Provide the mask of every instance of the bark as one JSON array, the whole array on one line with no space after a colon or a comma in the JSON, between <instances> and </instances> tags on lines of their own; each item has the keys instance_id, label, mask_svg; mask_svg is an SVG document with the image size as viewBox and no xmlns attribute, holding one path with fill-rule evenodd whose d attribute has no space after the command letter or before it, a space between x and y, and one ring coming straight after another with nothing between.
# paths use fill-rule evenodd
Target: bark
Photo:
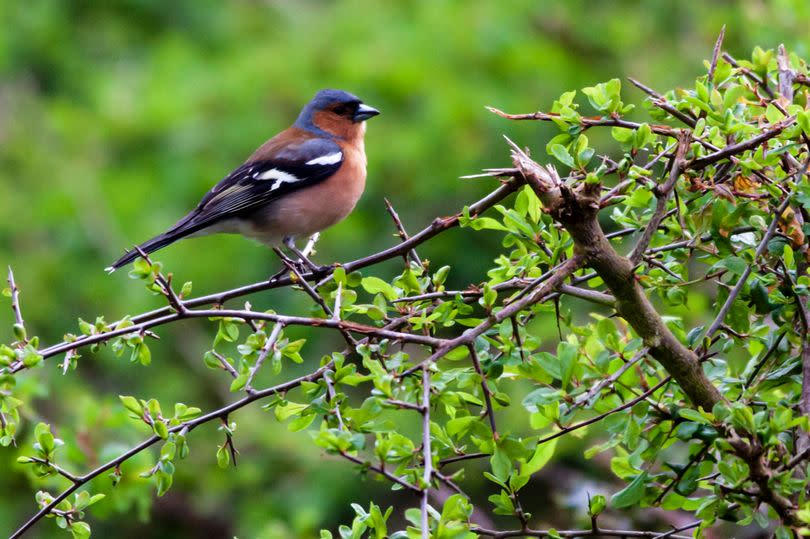
<instances>
[{"instance_id":1,"label":"bark","mask_svg":"<svg viewBox=\"0 0 810 539\"><path fill-rule=\"evenodd\" d=\"M617 252L606 237L597 219L599 208L600 184L582 183L574 190L562 182L554 169L540 166L518 148L513 145L512 160L552 217L566 228L572 237L577 251L585 258L585 263L597 272L616 299L616 310L643 340L651 356L659 362L680 386L693 404L710 411L714 404L723 400L719 392L706 376L695 353L682 344L669 329L646 295L644 290L635 277L633 265L630 260Z\"/></svg>"}]
</instances>

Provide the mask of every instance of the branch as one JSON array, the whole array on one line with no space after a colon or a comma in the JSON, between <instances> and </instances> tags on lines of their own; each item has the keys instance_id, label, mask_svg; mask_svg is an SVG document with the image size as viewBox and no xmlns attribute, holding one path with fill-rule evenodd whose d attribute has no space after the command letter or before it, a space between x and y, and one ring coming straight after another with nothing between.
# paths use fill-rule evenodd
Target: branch
<instances>
[{"instance_id":1,"label":"branch","mask_svg":"<svg viewBox=\"0 0 810 539\"><path fill-rule=\"evenodd\" d=\"M561 183L553 168L540 166L514 144L511 149L513 162L540 199L550 215L564 226L574 241L575 251L582 256L586 264L593 268L605 283L616 299L616 310L631 326L642 339L653 357L668 371L695 405L710 410L714 404L722 400L721 395L704 373L696 355L682 344L669 329L660 315L652 305L635 276L632 262L618 254L605 236L598 221L600 185L581 183L576 190Z\"/></svg>"},{"instance_id":2,"label":"branch","mask_svg":"<svg viewBox=\"0 0 810 539\"><path fill-rule=\"evenodd\" d=\"M522 310L543 300L570 275L580 267L583 260L582 256L575 255L536 280L536 284L525 289L507 306L490 316L478 325L463 332L460 336L446 340L430 356L414 366L404 371L400 376L409 375L438 360L452 350L461 346L468 346L474 343L475 339L487 331L492 327L515 315Z\"/></svg>"},{"instance_id":3,"label":"branch","mask_svg":"<svg viewBox=\"0 0 810 539\"><path fill-rule=\"evenodd\" d=\"M14 314L15 322L16 326L19 327L22 334L22 338L20 338L20 343L23 345L27 344L27 338L25 335L25 325L21 310L19 295L19 289L16 284L11 266L8 266L8 272L7 281L9 285L11 294L11 308Z\"/></svg>"},{"instance_id":4,"label":"branch","mask_svg":"<svg viewBox=\"0 0 810 539\"><path fill-rule=\"evenodd\" d=\"M388 199L384 198L386 209L394 222L399 237L403 242L408 241L409 236L398 214ZM415 249L410 249L405 256L406 264L408 256L421 267L423 267L422 261Z\"/></svg>"},{"instance_id":5,"label":"branch","mask_svg":"<svg viewBox=\"0 0 810 539\"><path fill-rule=\"evenodd\" d=\"M679 532L698 527L702 521L698 521L668 532L655 532L649 531L598 529L568 530L534 530L530 529L505 531L499 531L478 527L471 528L471 532L498 539L516 537L559 537L577 539L575 538L596 537L638 538L657 539L669 538L676 539L692 539L691 536L675 535Z\"/></svg>"},{"instance_id":6,"label":"branch","mask_svg":"<svg viewBox=\"0 0 810 539\"><path fill-rule=\"evenodd\" d=\"M47 348L41 352L44 359L75 349L98 343L106 342L116 337L137 333L153 327L163 325L183 319L200 318L235 318L243 320L263 320L281 324L328 328L368 335L435 347L440 346L445 340L424 335L399 332L349 321L308 317L290 316L244 310L211 309L207 310L187 310L148 320L135 325L89 336L72 342L67 342ZM15 373L26 368L19 362L10 367L10 373Z\"/></svg>"},{"instance_id":7,"label":"branch","mask_svg":"<svg viewBox=\"0 0 810 539\"><path fill-rule=\"evenodd\" d=\"M745 285L754 265L752 264L747 264L735 286L729 294L725 302L706 332L704 340L710 339L717 329L721 326L733 303ZM773 218L769 226L758 245L754 255L755 261L761 257L767 247L768 243L775 233L779 218L787 207L792 197L792 192L784 199L776 210ZM807 168L807 163L801 172L800 176L806 172ZM701 344L699 351L701 353L706 351Z\"/></svg>"},{"instance_id":8,"label":"branch","mask_svg":"<svg viewBox=\"0 0 810 539\"><path fill-rule=\"evenodd\" d=\"M768 140L777 136L788 127L792 126L796 120L796 116L791 116L775 124L769 129L764 131L748 140L735 144L729 145L722 149L702 157L694 159L687 168L696 171L700 170L716 162L721 160L755 148Z\"/></svg>"},{"instance_id":9,"label":"branch","mask_svg":"<svg viewBox=\"0 0 810 539\"><path fill-rule=\"evenodd\" d=\"M482 369L474 344L470 343L468 348L475 371L481 379L481 386L486 406L484 413L488 416L490 425L494 440L498 440L499 439L491 396L491 391L487 383L487 379Z\"/></svg>"},{"instance_id":10,"label":"branch","mask_svg":"<svg viewBox=\"0 0 810 539\"><path fill-rule=\"evenodd\" d=\"M423 480L424 484L421 497L421 533L423 539L430 539L430 532L428 514L429 494L433 471L430 431L430 396L431 386L429 365L422 366L422 382L423 390L421 408L421 412L423 417L422 430L422 447L424 466Z\"/></svg>"},{"instance_id":11,"label":"branch","mask_svg":"<svg viewBox=\"0 0 810 539\"><path fill-rule=\"evenodd\" d=\"M691 131L681 131L677 136L678 144L675 156L672 160L670 173L666 182L656 187L654 191L657 201L655 210L642 235L629 257L630 262L635 266L640 262L651 241L654 234L663 220L668 200L676 184L685 163L685 157L691 141Z\"/></svg>"},{"instance_id":12,"label":"branch","mask_svg":"<svg viewBox=\"0 0 810 539\"><path fill-rule=\"evenodd\" d=\"M345 452L341 452L340 455L345 458L365 468L367 468L385 477L391 481L413 492L421 492L421 489L405 480L394 475L383 468L364 461L358 457Z\"/></svg>"},{"instance_id":13,"label":"branch","mask_svg":"<svg viewBox=\"0 0 810 539\"><path fill-rule=\"evenodd\" d=\"M256 391L252 387L253 379L269 354L274 348L283 327L282 323L276 323L271 333L267 338L265 343L260 352L254 364L249 371L247 379L245 383L245 391L250 394Z\"/></svg>"},{"instance_id":14,"label":"branch","mask_svg":"<svg viewBox=\"0 0 810 539\"><path fill-rule=\"evenodd\" d=\"M347 273L371 266L383 261L398 257L445 231L458 226L463 213L459 212L449 217L437 218L429 225L405 241L371 255L340 264ZM132 328L147 328L171 322L179 318L171 307L163 307L134 316L130 320L136 325L102 335L81 336L72 343L59 343L40 350L40 354L45 358L65 352L69 350L104 341L109 337L125 335L138 330ZM279 274L268 280L182 301L181 305L186 309L207 305L220 305L230 300L262 291L288 286L294 283L294 279L286 275ZM478 215L501 201L515 191L521 185L518 181L510 180L468 207L470 215ZM307 272L302 274L302 278L311 281L331 277L332 268L328 268L320 272ZM10 372L14 373L24 369L23 364L14 364ZM306 247L311 248L314 238ZM117 322L109 325L115 326Z\"/></svg>"},{"instance_id":15,"label":"branch","mask_svg":"<svg viewBox=\"0 0 810 539\"><path fill-rule=\"evenodd\" d=\"M605 126L620 127L637 130L643 125L641 123L624 120L620 118L597 116L599 117L579 117L579 125L584 129L600 126ZM506 119L515 120L529 120L552 121L559 119L559 114L543 112L540 111L526 114L510 114L493 107L487 106L486 109L493 113ZM673 127L657 124L648 124L653 133L675 137L677 132Z\"/></svg>"},{"instance_id":16,"label":"branch","mask_svg":"<svg viewBox=\"0 0 810 539\"><path fill-rule=\"evenodd\" d=\"M544 437L537 441L537 445L543 444L576 430L598 422L611 415L631 407L646 399L671 381L671 377L668 376L651 388L634 398L615 408L591 418L563 428L559 431L550 435Z\"/></svg>"},{"instance_id":17,"label":"branch","mask_svg":"<svg viewBox=\"0 0 810 539\"><path fill-rule=\"evenodd\" d=\"M670 104L667 101L665 97L633 78L628 77L628 80L635 86L650 96L653 104L690 127L694 128L696 124L696 120L691 114L680 111Z\"/></svg>"}]
</instances>

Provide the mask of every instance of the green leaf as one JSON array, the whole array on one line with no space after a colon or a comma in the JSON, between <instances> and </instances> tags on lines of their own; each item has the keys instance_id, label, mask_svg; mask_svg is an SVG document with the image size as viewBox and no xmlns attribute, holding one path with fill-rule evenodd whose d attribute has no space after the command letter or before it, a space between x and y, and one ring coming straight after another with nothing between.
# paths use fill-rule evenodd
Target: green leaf
<instances>
[{"instance_id":1,"label":"green leaf","mask_svg":"<svg viewBox=\"0 0 810 539\"><path fill-rule=\"evenodd\" d=\"M715 267L728 269L732 273L736 275L741 275L745 271L749 264L741 258L736 256L729 256L722 259Z\"/></svg>"},{"instance_id":2,"label":"green leaf","mask_svg":"<svg viewBox=\"0 0 810 539\"><path fill-rule=\"evenodd\" d=\"M361 282L363 289L372 294L382 293L388 301L396 300L398 296L396 289L386 281L377 277L370 276L368 277L364 277Z\"/></svg>"},{"instance_id":3,"label":"green leaf","mask_svg":"<svg viewBox=\"0 0 810 539\"><path fill-rule=\"evenodd\" d=\"M157 486L157 496L160 497L164 495L170 488L173 483L173 475L160 470L156 474Z\"/></svg>"},{"instance_id":4,"label":"green leaf","mask_svg":"<svg viewBox=\"0 0 810 539\"><path fill-rule=\"evenodd\" d=\"M496 446L493 454L490 459L490 463L493 475L501 481L506 481L511 473L512 467L512 463L507 453L500 448L500 446Z\"/></svg>"},{"instance_id":5,"label":"green leaf","mask_svg":"<svg viewBox=\"0 0 810 539\"><path fill-rule=\"evenodd\" d=\"M617 509L624 509L638 504L643 498L646 486L646 482L648 475L646 471L640 474L626 487L612 496L611 501L612 506Z\"/></svg>"},{"instance_id":6,"label":"green leaf","mask_svg":"<svg viewBox=\"0 0 810 539\"><path fill-rule=\"evenodd\" d=\"M144 411L142 406L139 400L131 396L127 396L119 395L119 398L125 408L140 418L142 416Z\"/></svg>"},{"instance_id":7,"label":"green leaf","mask_svg":"<svg viewBox=\"0 0 810 539\"><path fill-rule=\"evenodd\" d=\"M216 453L217 464L219 468L225 469L229 467L230 461L230 452L226 444L219 447Z\"/></svg>"},{"instance_id":8,"label":"green leaf","mask_svg":"<svg viewBox=\"0 0 810 539\"><path fill-rule=\"evenodd\" d=\"M797 113L797 122L800 127L805 135L810 136L810 111L804 110Z\"/></svg>"},{"instance_id":9,"label":"green leaf","mask_svg":"<svg viewBox=\"0 0 810 539\"><path fill-rule=\"evenodd\" d=\"M575 163L573 158L565 147L561 144L555 144L550 147L550 151L553 156L558 160L567 166L571 168L575 168Z\"/></svg>"},{"instance_id":10,"label":"green leaf","mask_svg":"<svg viewBox=\"0 0 810 539\"><path fill-rule=\"evenodd\" d=\"M38 423L35 429L35 438L41 449L47 454L49 454L53 452L55 448L55 439L50 429L50 425L43 423Z\"/></svg>"},{"instance_id":11,"label":"green leaf","mask_svg":"<svg viewBox=\"0 0 810 539\"><path fill-rule=\"evenodd\" d=\"M183 285L181 289L180 296L181 298L185 298L189 297L192 293L192 286L193 286L191 281L186 281Z\"/></svg>"},{"instance_id":12,"label":"green leaf","mask_svg":"<svg viewBox=\"0 0 810 539\"><path fill-rule=\"evenodd\" d=\"M589 497L589 507L588 511L590 516L594 518L598 517L600 513L604 510L607 504L606 496L600 494Z\"/></svg>"},{"instance_id":13,"label":"green leaf","mask_svg":"<svg viewBox=\"0 0 810 539\"><path fill-rule=\"evenodd\" d=\"M71 522L70 529L71 533L74 539L88 539L91 535L91 530L90 526L85 522L81 521Z\"/></svg>"},{"instance_id":14,"label":"green leaf","mask_svg":"<svg viewBox=\"0 0 810 539\"><path fill-rule=\"evenodd\" d=\"M232 380L229 390L232 392L237 391L243 388L247 382L250 373L242 373Z\"/></svg>"},{"instance_id":15,"label":"green leaf","mask_svg":"<svg viewBox=\"0 0 810 539\"><path fill-rule=\"evenodd\" d=\"M156 435L163 439L167 439L169 434L167 425L163 421L155 420L153 427L153 429Z\"/></svg>"},{"instance_id":16,"label":"green leaf","mask_svg":"<svg viewBox=\"0 0 810 539\"><path fill-rule=\"evenodd\" d=\"M678 410L678 413L682 418L699 423L708 424L709 422L701 413L696 410L689 408L682 408Z\"/></svg>"},{"instance_id":17,"label":"green leaf","mask_svg":"<svg viewBox=\"0 0 810 539\"><path fill-rule=\"evenodd\" d=\"M23 357L23 363L26 367L30 368L35 366L41 363L44 357L37 352L37 351L32 348L26 347L25 353Z\"/></svg>"},{"instance_id":18,"label":"green leaf","mask_svg":"<svg viewBox=\"0 0 810 539\"><path fill-rule=\"evenodd\" d=\"M533 474L542 469L550 460L554 454L557 443L559 438L555 438L549 442L537 445L531 459L525 465L522 470L523 473Z\"/></svg>"},{"instance_id":19,"label":"green leaf","mask_svg":"<svg viewBox=\"0 0 810 539\"><path fill-rule=\"evenodd\" d=\"M567 389L576 368L578 355L578 346L567 342L562 342L558 344L557 353L557 359L560 365L561 380L563 389Z\"/></svg>"},{"instance_id":20,"label":"green leaf","mask_svg":"<svg viewBox=\"0 0 810 539\"><path fill-rule=\"evenodd\" d=\"M300 413L308 408L308 404L297 403L288 401L284 404L277 405L274 410L275 417L280 421L284 421L289 418Z\"/></svg>"}]
</instances>

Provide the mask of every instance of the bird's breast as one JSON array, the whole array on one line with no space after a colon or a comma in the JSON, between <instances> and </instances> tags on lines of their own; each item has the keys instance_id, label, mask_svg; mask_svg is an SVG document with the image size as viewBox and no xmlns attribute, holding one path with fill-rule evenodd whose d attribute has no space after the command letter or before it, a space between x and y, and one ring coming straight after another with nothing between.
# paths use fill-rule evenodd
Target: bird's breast
<instances>
[{"instance_id":1,"label":"bird's breast","mask_svg":"<svg viewBox=\"0 0 810 539\"><path fill-rule=\"evenodd\" d=\"M341 221L351 213L364 190L366 178L366 159L361 147L357 149L344 149L344 162L340 169L327 179L315 185L301 189L273 202L252 216L250 226L251 230L242 232L267 244L275 244L282 238L288 236L306 236L323 230Z\"/></svg>"}]
</instances>

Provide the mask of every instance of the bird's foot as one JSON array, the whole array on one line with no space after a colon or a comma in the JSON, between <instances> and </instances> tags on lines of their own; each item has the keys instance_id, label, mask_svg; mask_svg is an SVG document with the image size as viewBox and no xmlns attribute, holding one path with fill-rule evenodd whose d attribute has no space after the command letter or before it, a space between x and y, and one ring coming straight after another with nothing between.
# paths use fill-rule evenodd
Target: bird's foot
<instances>
[{"instance_id":1,"label":"bird's foot","mask_svg":"<svg viewBox=\"0 0 810 539\"><path fill-rule=\"evenodd\" d=\"M301 273L308 272L319 274L326 272L331 266L326 266L318 265L313 262L301 251L296 247L292 237L288 237L283 240L284 245L299 259L296 261L292 261L298 268Z\"/></svg>"}]
</instances>

